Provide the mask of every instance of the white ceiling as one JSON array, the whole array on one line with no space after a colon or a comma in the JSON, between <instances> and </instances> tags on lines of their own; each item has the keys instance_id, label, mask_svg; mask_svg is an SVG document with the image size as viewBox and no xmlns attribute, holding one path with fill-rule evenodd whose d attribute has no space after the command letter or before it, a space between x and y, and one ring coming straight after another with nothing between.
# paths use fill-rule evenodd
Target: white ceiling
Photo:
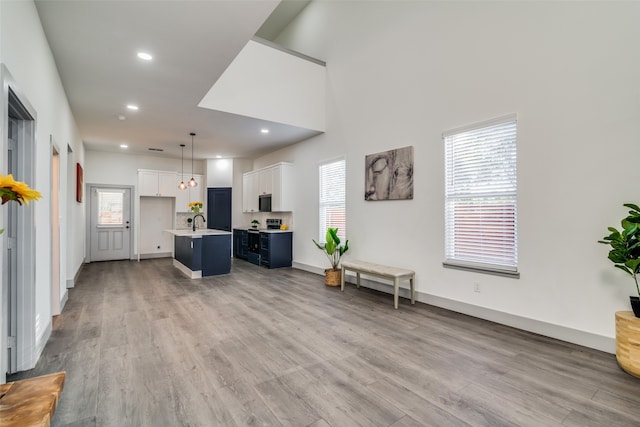
<instances>
[{"instance_id":1,"label":"white ceiling","mask_svg":"<svg viewBox=\"0 0 640 427\"><path fill-rule=\"evenodd\" d=\"M82 138L88 150L123 152L120 143L129 144L128 153L157 155L180 158L180 143L185 143L190 151L190 132L195 132L195 158L232 157L253 157L307 138L318 133L310 130L201 108L196 106L234 58L265 22L280 1L274 0L196 0L119 1L107 0L36 0L36 6ZM289 10L287 19L278 18L276 27L268 30L275 34L295 16ZM150 52L155 59L146 63L135 56L138 51ZM129 102L140 106L137 112L127 111L126 106ZM149 147L163 149L161 153L149 151ZM265 135L259 131L267 127L271 132Z\"/></svg>"}]
</instances>

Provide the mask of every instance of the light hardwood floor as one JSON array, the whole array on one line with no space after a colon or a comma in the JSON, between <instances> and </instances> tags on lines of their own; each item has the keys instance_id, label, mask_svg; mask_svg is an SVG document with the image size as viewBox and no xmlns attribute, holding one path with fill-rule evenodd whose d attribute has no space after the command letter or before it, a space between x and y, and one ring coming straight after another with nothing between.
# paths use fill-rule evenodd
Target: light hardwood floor
<instances>
[{"instance_id":1,"label":"light hardwood floor","mask_svg":"<svg viewBox=\"0 0 640 427\"><path fill-rule=\"evenodd\" d=\"M189 281L173 267L169 259L150 260L93 263L85 266L62 314L55 318L52 335L36 368L13 376L10 380L67 370L67 381L53 421L53 426L395 426L640 426L640 381L619 370L614 356L418 303L413 307L403 298L398 310L394 310L391 295L349 285L344 293L324 286L323 277L294 269L268 270L239 260L233 263L231 275Z\"/></svg>"}]
</instances>

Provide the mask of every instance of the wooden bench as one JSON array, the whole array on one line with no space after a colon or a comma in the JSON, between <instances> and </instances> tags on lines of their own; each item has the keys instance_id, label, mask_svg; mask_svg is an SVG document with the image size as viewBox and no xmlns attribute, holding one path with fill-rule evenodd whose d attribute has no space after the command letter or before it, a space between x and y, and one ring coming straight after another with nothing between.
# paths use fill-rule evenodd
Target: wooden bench
<instances>
[{"instance_id":1,"label":"wooden bench","mask_svg":"<svg viewBox=\"0 0 640 427\"><path fill-rule=\"evenodd\" d=\"M345 272L348 270L356 272L356 284L359 289L360 285L360 273L379 277L393 281L394 291L394 308L398 309L398 302L399 284L401 280L409 280L410 284L411 300L411 304L415 304L415 291L414 287L415 277L415 272L412 270L394 267L357 260L350 260L341 262L342 270L341 291L344 291L345 277Z\"/></svg>"},{"instance_id":2,"label":"wooden bench","mask_svg":"<svg viewBox=\"0 0 640 427\"><path fill-rule=\"evenodd\" d=\"M52 374L21 380L0 385L0 427L49 427L62 390L65 379L65 371Z\"/></svg>"}]
</instances>

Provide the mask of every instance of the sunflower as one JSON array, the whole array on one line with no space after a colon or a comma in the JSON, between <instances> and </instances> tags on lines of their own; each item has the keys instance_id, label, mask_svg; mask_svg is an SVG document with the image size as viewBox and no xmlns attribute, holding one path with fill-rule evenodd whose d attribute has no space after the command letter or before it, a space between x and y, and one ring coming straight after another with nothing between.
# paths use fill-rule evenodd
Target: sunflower
<instances>
[{"instance_id":1,"label":"sunflower","mask_svg":"<svg viewBox=\"0 0 640 427\"><path fill-rule=\"evenodd\" d=\"M41 193L32 189L24 182L16 181L11 174L4 176L0 174L0 196L3 204L4 204L10 201L15 201L21 205L24 203L28 205L30 200L37 200L42 197Z\"/></svg>"}]
</instances>

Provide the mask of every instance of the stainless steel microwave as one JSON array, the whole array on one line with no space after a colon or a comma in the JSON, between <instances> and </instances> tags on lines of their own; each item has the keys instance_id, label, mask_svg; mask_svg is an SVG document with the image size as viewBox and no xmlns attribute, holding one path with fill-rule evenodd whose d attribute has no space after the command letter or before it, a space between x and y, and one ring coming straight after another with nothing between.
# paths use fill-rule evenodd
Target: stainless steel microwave
<instances>
[{"instance_id":1,"label":"stainless steel microwave","mask_svg":"<svg viewBox=\"0 0 640 427\"><path fill-rule=\"evenodd\" d=\"M263 195L259 195L259 211L262 212L271 212L272 210L272 195L270 194L267 194Z\"/></svg>"}]
</instances>

